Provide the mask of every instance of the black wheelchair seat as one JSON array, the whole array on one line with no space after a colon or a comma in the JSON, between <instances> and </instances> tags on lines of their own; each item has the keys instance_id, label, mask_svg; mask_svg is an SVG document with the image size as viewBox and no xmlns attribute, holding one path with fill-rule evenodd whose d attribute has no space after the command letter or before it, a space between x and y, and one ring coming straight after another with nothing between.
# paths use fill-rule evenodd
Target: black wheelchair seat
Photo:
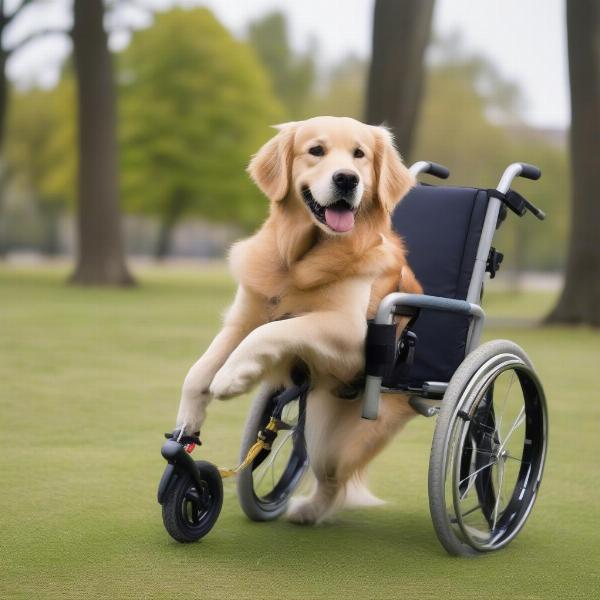
<instances>
[{"instance_id":1,"label":"black wheelchair seat","mask_svg":"<svg viewBox=\"0 0 600 600\"><path fill-rule=\"evenodd\" d=\"M466 300L488 203L488 196L485 190L471 188L418 185L398 205L392 217L394 229L404 240L408 253L408 262L424 289L424 294L452 299ZM419 316L411 327L418 339L415 349L414 360L409 372L400 364L383 382L384 386L393 388L420 387L424 381L448 382L465 357L469 320L467 316L425 309L421 309Z\"/></svg>"}]
</instances>

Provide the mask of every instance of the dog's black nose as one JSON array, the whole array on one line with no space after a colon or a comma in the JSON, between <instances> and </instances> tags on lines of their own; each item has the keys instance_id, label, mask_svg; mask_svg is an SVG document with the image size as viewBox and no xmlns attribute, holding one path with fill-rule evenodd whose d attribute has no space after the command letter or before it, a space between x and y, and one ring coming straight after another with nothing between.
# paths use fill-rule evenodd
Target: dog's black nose
<instances>
[{"instance_id":1,"label":"dog's black nose","mask_svg":"<svg viewBox=\"0 0 600 600\"><path fill-rule=\"evenodd\" d=\"M343 193L347 193L352 191L358 184L359 179L357 175L354 171L348 170L338 170L333 174L332 178L335 185L338 190Z\"/></svg>"}]
</instances>

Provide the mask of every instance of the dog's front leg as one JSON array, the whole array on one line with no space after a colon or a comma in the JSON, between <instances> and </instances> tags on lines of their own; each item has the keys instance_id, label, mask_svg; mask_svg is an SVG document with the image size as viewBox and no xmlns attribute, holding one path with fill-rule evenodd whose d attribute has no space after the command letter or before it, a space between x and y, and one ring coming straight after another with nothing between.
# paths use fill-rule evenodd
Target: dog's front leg
<instances>
[{"instance_id":1,"label":"dog's front leg","mask_svg":"<svg viewBox=\"0 0 600 600\"><path fill-rule=\"evenodd\" d=\"M184 381L176 424L177 428L191 434L199 430L206 416L206 408L211 399L209 388L215 375L238 345L252 329L264 322L264 308L257 297L240 286L233 304L226 315L222 329L199 360L190 369Z\"/></svg>"},{"instance_id":2,"label":"dog's front leg","mask_svg":"<svg viewBox=\"0 0 600 600\"><path fill-rule=\"evenodd\" d=\"M354 315L335 311L316 312L282 321L265 324L251 332L239 345L215 376L209 390L217 398L227 398L244 393L272 367L291 358L300 358L342 380L350 379L363 368L363 342L366 331L366 321L360 313Z\"/></svg>"}]
</instances>

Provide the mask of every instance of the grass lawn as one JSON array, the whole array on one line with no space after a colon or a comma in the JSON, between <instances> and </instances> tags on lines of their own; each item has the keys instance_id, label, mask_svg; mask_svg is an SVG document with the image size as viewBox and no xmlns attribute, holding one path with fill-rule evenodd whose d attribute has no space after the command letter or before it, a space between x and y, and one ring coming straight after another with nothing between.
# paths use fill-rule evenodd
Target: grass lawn
<instances>
[{"instance_id":1,"label":"grass lawn","mask_svg":"<svg viewBox=\"0 0 600 600\"><path fill-rule=\"evenodd\" d=\"M528 350L544 382L550 407L550 451L541 494L529 522L517 539L502 552L474 560L449 558L438 543L430 521L427 502L427 464L434 421L417 418L372 466L371 481L374 491L389 502L386 506L341 513L334 523L307 529L280 521L263 525L246 520L236 502L234 483L226 481L223 513L213 532L197 545L179 545L164 532L155 493L164 462L159 453L163 432L172 429L182 378L219 327L220 313L233 292L227 273L219 269L164 271L149 269L140 271L141 287L129 290L76 289L65 286L63 270L4 267L0 269L0 471L2 494L0 501L0 598L198 598L202 599L281 598L384 598L587 599L600 597L600 418L600 333L584 329L487 329L486 338L509 337ZM214 403L203 432L204 446L194 454L222 465L235 464L248 398L226 403ZM490 313L499 317L535 316L553 301L545 294L515 296L488 294Z\"/></svg>"}]
</instances>

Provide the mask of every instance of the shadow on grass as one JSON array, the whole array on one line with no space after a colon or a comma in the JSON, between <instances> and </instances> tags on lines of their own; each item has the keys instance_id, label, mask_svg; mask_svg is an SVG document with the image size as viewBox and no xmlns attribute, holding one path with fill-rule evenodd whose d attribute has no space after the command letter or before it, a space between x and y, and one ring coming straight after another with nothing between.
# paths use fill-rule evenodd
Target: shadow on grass
<instances>
[{"instance_id":1,"label":"shadow on grass","mask_svg":"<svg viewBox=\"0 0 600 600\"><path fill-rule=\"evenodd\" d=\"M310 527L299 526L282 520L269 523L258 523L252 522L239 515L217 523L214 529L206 538L195 544L183 545L170 540L165 532L152 540L163 548L163 553L187 556L196 559L208 554L211 561L225 560L234 568L234 563L243 564L254 561L274 561L279 568L297 564L299 559L317 564L323 561L331 562L332 557L343 557L344 564L350 569L362 567L367 554L370 561L387 562L395 557L408 555L435 556L445 555L435 536L430 520L426 514L403 514L396 510L375 509L379 514L370 509L366 514L356 510L344 512L333 521Z\"/></svg>"}]
</instances>

